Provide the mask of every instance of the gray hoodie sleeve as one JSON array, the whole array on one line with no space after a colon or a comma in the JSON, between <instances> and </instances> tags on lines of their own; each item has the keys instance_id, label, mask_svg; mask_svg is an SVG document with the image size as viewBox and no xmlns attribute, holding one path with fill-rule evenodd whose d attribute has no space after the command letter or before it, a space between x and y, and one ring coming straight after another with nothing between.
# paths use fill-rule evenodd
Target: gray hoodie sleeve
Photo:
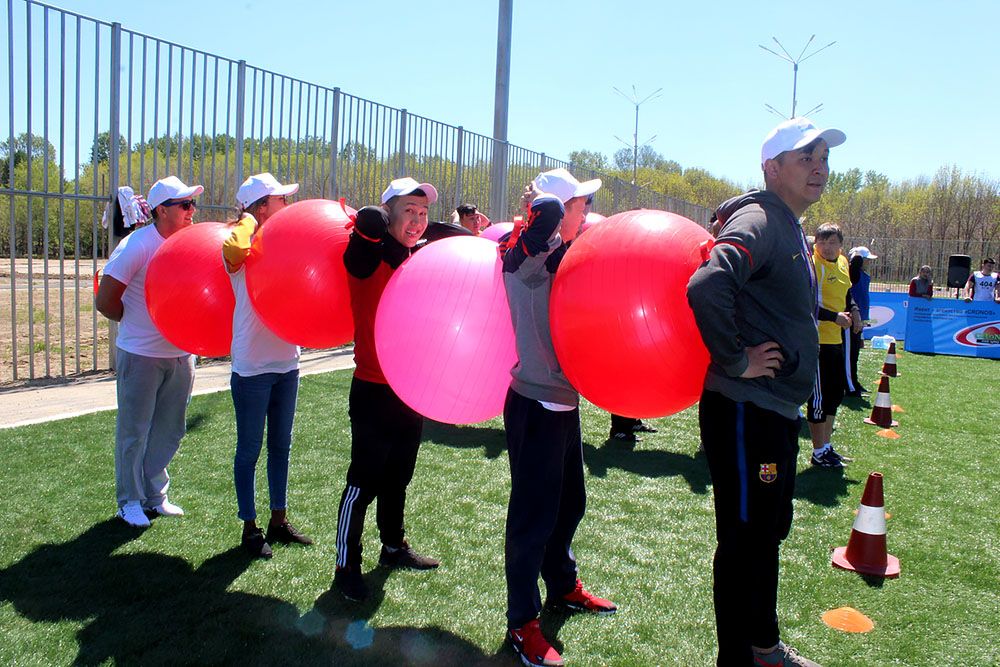
<instances>
[{"instance_id":1,"label":"gray hoodie sleeve","mask_svg":"<svg viewBox=\"0 0 1000 667\"><path fill-rule=\"evenodd\" d=\"M703 339L713 361L731 377L738 377L747 369L748 361L744 343L738 334L736 296L756 270L760 269L766 262L771 250L771 242L765 228L765 216L759 207L753 206L738 211L728 222L713 247L709 258L693 275L688 284L687 296Z\"/></svg>"}]
</instances>

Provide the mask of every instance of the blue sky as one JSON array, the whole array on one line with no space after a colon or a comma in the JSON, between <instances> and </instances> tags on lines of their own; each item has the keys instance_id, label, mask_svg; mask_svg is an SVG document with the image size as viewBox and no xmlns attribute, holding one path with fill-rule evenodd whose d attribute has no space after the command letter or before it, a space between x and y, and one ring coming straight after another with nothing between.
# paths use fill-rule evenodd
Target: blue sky
<instances>
[{"instance_id":1,"label":"blue sky","mask_svg":"<svg viewBox=\"0 0 1000 667\"><path fill-rule=\"evenodd\" d=\"M716 2L514 0L509 136L512 143L565 159L571 150L585 148L611 154L621 146L615 135L631 141L635 109L611 89L636 87L641 97L662 86L663 96L644 105L640 113L640 142L655 134L654 149L686 167L702 167L745 186L759 181L759 142L778 119L764 108L765 102L788 114L791 104L792 66L758 48L775 36L795 55L815 33L814 48L835 40L837 44L800 65L798 92L800 112L822 103L816 123L845 130L849 141L830 156L835 171L855 167L882 172L896 182L931 175L944 164L1000 179L998 122L1000 42L993 34L1000 22L1000 3L984 0L945 3L916 0L847 1L812 5L800 2ZM492 133L498 6L494 0L343 1L172 0L166 3L143 0L52 0L58 6L176 42L357 95L484 134Z\"/></svg>"}]
</instances>

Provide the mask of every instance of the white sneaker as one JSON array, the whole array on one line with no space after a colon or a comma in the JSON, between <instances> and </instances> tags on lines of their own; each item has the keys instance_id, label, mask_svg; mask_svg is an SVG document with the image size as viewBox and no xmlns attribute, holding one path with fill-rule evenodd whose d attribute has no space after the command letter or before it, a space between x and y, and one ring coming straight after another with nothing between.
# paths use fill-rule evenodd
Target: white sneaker
<instances>
[{"instance_id":1,"label":"white sneaker","mask_svg":"<svg viewBox=\"0 0 1000 667\"><path fill-rule=\"evenodd\" d=\"M184 516L184 512L182 508L172 503L165 497L164 500L152 509L161 516L172 517Z\"/></svg>"},{"instance_id":2,"label":"white sneaker","mask_svg":"<svg viewBox=\"0 0 1000 667\"><path fill-rule=\"evenodd\" d=\"M144 513L139 501L129 501L117 511L117 516L124 520L127 524L133 527L142 528L148 527L151 525L149 520Z\"/></svg>"}]
</instances>

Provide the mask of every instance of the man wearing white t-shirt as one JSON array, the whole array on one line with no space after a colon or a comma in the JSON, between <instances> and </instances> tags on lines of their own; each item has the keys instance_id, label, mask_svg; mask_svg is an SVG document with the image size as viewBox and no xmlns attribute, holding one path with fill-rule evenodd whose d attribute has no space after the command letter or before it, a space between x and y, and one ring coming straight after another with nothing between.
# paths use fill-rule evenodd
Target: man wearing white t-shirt
<instances>
[{"instance_id":1,"label":"man wearing white t-shirt","mask_svg":"<svg viewBox=\"0 0 1000 667\"><path fill-rule=\"evenodd\" d=\"M994 302L997 294L998 276L994 271L995 267L995 261L991 258L985 258L982 261L980 270L973 273L969 278L966 285L966 302L977 301Z\"/></svg>"},{"instance_id":2,"label":"man wearing white t-shirt","mask_svg":"<svg viewBox=\"0 0 1000 667\"><path fill-rule=\"evenodd\" d=\"M195 198L204 191L201 185L187 186L174 175L155 182L146 198L153 215L153 224L143 227L122 240L109 258L96 296L96 308L105 316L120 323L116 358L118 411L116 420L115 471L118 516L133 527L148 527L150 523L145 512L168 516L183 516L183 510L168 500L169 475L166 468L176 452L185 431L185 410L193 379L193 357L164 338L153 324L145 300L145 278L148 265L157 249L173 234L191 224L196 206Z\"/></svg>"}]
</instances>

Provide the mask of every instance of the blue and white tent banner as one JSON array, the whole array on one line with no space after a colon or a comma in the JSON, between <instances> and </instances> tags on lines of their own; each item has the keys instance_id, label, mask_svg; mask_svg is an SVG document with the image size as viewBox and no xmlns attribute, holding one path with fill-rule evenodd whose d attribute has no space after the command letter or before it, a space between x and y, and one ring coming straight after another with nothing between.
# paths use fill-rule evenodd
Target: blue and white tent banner
<instances>
[{"instance_id":1,"label":"blue and white tent banner","mask_svg":"<svg viewBox=\"0 0 1000 667\"><path fill-rule=\"evenodd\" d=\"M876 336L889 335L898 340L904 338L906 326L906 307L907 301L912 300L906 293L870 292L869 324L864 328L862 335L866 339L870 339Z\"/></svg>"},{"instance_id":2,"label":"blue and white tent banner","mask_svg":"<svg viewBox=\"0 0 1000 667\"><path fill-rule=\"evenodd\" d=\"M951 299L937 299L930 301L919 299L910 299L907 310L905 339L906 351L1000 359L1000 304L976 302L967 303Z\"/></svg>"}]
</instances>

